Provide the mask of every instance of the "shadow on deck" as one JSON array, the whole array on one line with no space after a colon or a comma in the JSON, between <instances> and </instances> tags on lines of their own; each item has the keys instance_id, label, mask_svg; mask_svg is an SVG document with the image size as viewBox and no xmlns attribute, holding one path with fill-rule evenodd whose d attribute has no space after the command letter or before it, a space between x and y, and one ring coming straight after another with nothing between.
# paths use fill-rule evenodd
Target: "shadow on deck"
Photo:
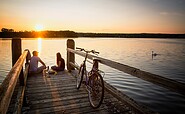
<instances>
[{"instance_id":1,"label":"shadow on deck","mask_svg":"<svg viewBox=\"0 0 185 114\"><path fill-rule=\"evenodd\" d=\"M50 78L43 77L42 74L28 76L27 82L27 86L25 94L28 102L28 107L23 107L23 113L37 114L40 113L65 113L63 114L72 113L97 113L106 113L104 114L111 113L122 113L126 114L135 113L130 108L120 101L114 97L106 91L105 92L104 100L102 105L97 109L93 109L90 105L87 92L84 85L78 91L76 88L76 81L75 77L76 71L72 71L72 74L67 71L63 71L61 72L60 72L56 75L50 75Z\"/></svg>"}]
</instances>

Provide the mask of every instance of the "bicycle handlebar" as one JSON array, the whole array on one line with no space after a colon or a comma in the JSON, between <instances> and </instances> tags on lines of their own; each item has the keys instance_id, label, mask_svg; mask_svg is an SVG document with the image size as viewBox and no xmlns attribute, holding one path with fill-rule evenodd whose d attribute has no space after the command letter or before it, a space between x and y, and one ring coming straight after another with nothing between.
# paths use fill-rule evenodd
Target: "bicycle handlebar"
<instances>
[{"instance_id":1,"label":"bicycle handlebar","mask_svg":"<svg viewBox=\"0 0 185 114\"><path fill-rule=\"evenodd\" d=\"M85 51L87 53L99 54L100 53L94 50L89 51L84 49L84 48L75 47L77 48L75 49L79 49L81 51Z\"/></svg>"},{"instance_id":2,"label":"bicycle handlebar","mask_svg":"<svg viewBox=\"0 0 185 114\"><path fill-rule=\"evenodd\" d=\"M79 49L81 51L86 51L82 48L76 47L76 49Z\"/></svg>"}]
</instances>

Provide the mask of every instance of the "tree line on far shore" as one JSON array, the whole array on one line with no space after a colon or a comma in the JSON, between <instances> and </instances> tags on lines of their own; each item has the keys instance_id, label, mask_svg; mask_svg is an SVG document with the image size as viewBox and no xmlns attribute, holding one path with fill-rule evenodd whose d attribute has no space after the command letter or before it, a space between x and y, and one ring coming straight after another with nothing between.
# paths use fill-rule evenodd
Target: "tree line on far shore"
<instances>
[{"instance_id":1,"label":"tree line on far shore","mask_svg":"<svg viewBox=\"0 0 185 114\"><path fill-rule=\"evenodd\" d=\"M0 38L11 38L15 37L28 38L36 38L40 37L45 38L62 38L69 37L73 38L78 37L102 37L108 38L106 37L115 38L185 38L185 34L170 34L152 33L80 33L72 31L67 30L63 31L45 31L22 31L16 32L12 29L2 28L0 34Z\"/></svg>"},{"instance_id":2,"label":"tree line on far shore","mask_svg":"<svg viewBox=\"0 0 185 114\"><path fill-rule=\"evenodd\" d=\"M170 34L154 33L78 33L78 37L101 37L116 38L185 38L185 34Z\"/></svg>"},{"instance_id":3,"label":"tree line on far shore","mask_svg":"<svg viewBox=\"0 0 185 114\"><path fill-rule=\"evenodd\" d=\"M50 30L46 31L24 31L24 32L22 31L16 32L12 29L2 28L0 34L0 38L11 38L15 37L28 38L36 38L40 37L45 38L53 38L51 37L55 38L60 37L60 38L63 37L77 37L77 34L73 31L66 30L64 31L48 31Z\"/></svg>"}]
</instances>

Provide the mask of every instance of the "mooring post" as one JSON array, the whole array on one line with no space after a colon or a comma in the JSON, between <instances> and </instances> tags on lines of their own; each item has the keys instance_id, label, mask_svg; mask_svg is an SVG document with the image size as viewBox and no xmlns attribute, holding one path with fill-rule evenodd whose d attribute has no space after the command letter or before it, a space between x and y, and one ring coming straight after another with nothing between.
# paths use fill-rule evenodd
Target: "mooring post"
<instances>
[{"instance_id":1,"label":"mooring post","mask_svg":"<svg viewBox=\"0 0 185 114\"><path fill-rule=\"evenodd\" d=\"M68 52L67 50L67 68L69 72L72 70L74 70L74 67L70 65L70 62L74 62L73 63L75 62L75 57L74 53ZM68 39L67 42L67 48L75 49L75 43L73 39Z\"/></svg>"},{"instance_id":2,"label":"mooring post","mask_svg":"<svg viewBox=\"0 0 185 114\"><path fill-rule=\"evenodd\" d=\"M21 55L22 54L22 50L21 39L19 38L12 38L12 66L14 66L14 65L17 61ZM23 68L22 68L19 76L19 80L20 86L23 86L24 85L24 81Z\"/></svg>"}]
</instances>

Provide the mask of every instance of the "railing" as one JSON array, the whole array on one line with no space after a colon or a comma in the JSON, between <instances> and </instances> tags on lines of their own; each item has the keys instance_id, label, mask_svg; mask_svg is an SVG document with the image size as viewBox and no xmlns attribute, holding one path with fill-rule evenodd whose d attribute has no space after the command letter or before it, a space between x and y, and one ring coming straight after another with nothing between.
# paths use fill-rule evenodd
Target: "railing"
<instances>
[{"instance_id":1,"label":"railing","mask_svg":"<svg viewBox=\"0 0 185 114\"><path fill-rule=\"evenodd\" d=\"M141 70L133 67L116 62L103 58L92 55L88 55L88 57L87 58L92 60L95 57L100 60L100 64L101 63L108 66L116 69L129 74L131 75L142 79L163 87L175 92L179 93L183 95L185 95L185 84L174 80L170 79L154 74L144 71ZM75 45L73 40L69 39L67 43L67 54L68 52L67 60L67 64L69 69L68 70L74 69L75 66L78 70L78 68L75 64L74 62L75 57L74 54L77 54L81 56L85 57L85 53L78 51L74 50ZM70 56L71 55L73 56Z\"/></svg>"},{"instance_id":2,"label":"railing","mask_svg":"<svg viewBox=\"0 0 185 114\"><path fill-rule=\"evenodd\" d=\"M126 65L103 58L88 54L87 58L93 60L93 58L96 58L100 60L100 63L108 66L121 71L144 80L150 82L168 89L171 91L172 91L185 95L185 84L174 80L170 79L154 74L148 72ZM112 94L115 97L120 101L123 102L132 107L132 109L139 113L151 114L150 110L147 108L143 106L143 107L138 104L131 99L130 98L119 91L112 89L112 86L105 82L105 90ZM75 64L75 54L85 57L85 53L78 51L75 50L75 44L74 40L70 39L68 39L67 44L67 69L70 71L75 69L75 68L79 70L79 66Z\"/></svg>"},{"instance_id":3,"label":"railing","mask_svg":"<svg viewBox=\"0 0 185 114\"><path fill-rule=\"evenodd\" d=\"M12 39L12 60L13 66L12 68L0 86L0 114L6 114L12 98L12 95L14 91L15 87L17 84L18 81L19 83L19 88L16 101L17 101L14 109L14 113L20 114L21 113L22 103L23 105L24 92L26 84L27 77L29 65L28 61L30 56L29 50L25 50L21 55L21 39ZM25 69L23 73L23 64L26 59ZM19 77L19 81L18 79Z\"/></svg>"}]
</instances>

